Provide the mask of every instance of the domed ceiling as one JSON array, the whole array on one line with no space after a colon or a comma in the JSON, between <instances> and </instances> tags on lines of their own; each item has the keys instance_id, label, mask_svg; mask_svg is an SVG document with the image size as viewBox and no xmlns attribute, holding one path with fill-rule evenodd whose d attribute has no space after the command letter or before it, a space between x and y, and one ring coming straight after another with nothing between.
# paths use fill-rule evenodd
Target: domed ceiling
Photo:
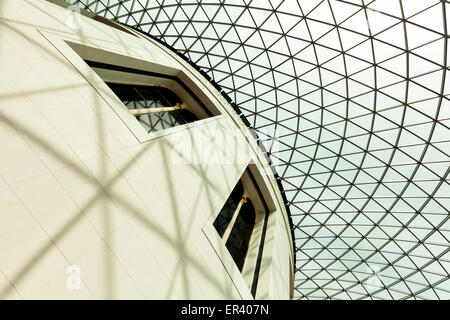
<instances>
[{"instance_id":1,"label":"domed ceiling","mask_svg":"<svg viewBox=\"0 0 450 320\"><path fill-rule=\"evenodd\" d=\"M154 35L183 53L210 75L234 101L262 138L281 178L294 226L296 254L295 298L302 299L450 299L450 129L448 24L450 7L447 1L425 0L298 0L256 1L230 0L224 1L70 0L81 7ZM272 134L278 143L274 144Z\"/></svg>"}]
</instances>

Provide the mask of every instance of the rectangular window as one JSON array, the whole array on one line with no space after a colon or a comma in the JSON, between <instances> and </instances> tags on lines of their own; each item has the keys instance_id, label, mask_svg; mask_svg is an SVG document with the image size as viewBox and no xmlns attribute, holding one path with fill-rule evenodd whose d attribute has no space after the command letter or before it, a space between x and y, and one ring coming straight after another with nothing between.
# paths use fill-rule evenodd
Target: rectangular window
<instances>
[{"instance_id":1,"label":"rectangular window","mask_svg":"<svg viewBox=\"0 0 450 320\"><path fill-rule=\"evenodd\" d=\"M246 170L236 185L219 213L213 223L213 225L221 238L223 243L228 250L239 270L243 273L252 273L251 293L255 297L258 280L262 254L267 226L267 220L269 212L260 190L250 170ZM250 259L249 252L252 244L259 243L259 247L252 250L258 254ZM263 225L259 228L262 232L255 232L255 227L258 223ZM259 241L255 241L254 237L259 237Z\"/></svg>"},{"instance_id":2,"label":"rectangular window","mask_svg":"<svg viewBox=\"0 0 450 320\"><path fill-rule=\"evenodd\" d=\"M175 76L168 75L142 70L113 65L87 60L84 61L103 79L106 84L122 102L135 117L148 133L156 132L197 121L203 119L219 114L215 109L211 112L190 89Z\"/></svg>"}]
</instances>

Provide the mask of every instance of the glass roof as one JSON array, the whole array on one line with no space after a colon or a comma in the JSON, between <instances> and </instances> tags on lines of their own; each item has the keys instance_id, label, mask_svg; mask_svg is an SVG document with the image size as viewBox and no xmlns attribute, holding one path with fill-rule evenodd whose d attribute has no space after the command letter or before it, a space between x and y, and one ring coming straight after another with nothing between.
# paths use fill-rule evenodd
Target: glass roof
<instances>
[{"instance_id":1,"label":"glass roof","mask_svg":"<svg viewBox=\"0 0 450 320\"><path fill-rule=\"evenodd\" d=\"M347 0L260 0L256 1L168 0L70 0L83 8L141 30L159 38L186 55L216 81L236 103L254 128L260 131L275 130L279 143L279 150L271 150L270 139L265 142L281 178L294 226L296 254L295 297L301 299L450 299L450 183L450 128L448 24L450 7L448 1L426 0Z\"/></svg>"}]
</instances>

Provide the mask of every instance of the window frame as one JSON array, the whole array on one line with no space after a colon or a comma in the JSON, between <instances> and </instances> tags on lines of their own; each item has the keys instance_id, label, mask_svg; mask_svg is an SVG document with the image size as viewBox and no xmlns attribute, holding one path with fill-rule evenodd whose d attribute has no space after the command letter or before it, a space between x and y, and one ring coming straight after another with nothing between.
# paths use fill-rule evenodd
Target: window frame
<instances>
[{"instance_id":1,"label":"window frame","mask_svg":"<svg viewBox=\"0 0 450 320\"><path fill-rule=\"evenodd\" d=\"M252 298L257 299L264 297L268 291L268 280L270 276L262 270L271 263L266 258L271 257L272 251L272 244L268 244L267 239L272 238L274 230L273 222L274 215L277 211L272 198L266 191L263 183L263 179L256 165L250 160L250 164L246 165L236 182L223 199L212 215L207 220L202 229L203 232L208 239L232 280L239 291L246 290L250 292ZM247 192L250 191L247 197L251 198L255 209L255 225L251 235L247 252L242 271L240 271L234 260L213 224L218 215L238 182L241 181ZM248 185L253 184L253 190L249 190Z\"/></svg>"},{"instance_id":2,"label":"window frame","mask_svg":"<svg viewBox=\"0 0 450 320\"><path fill-rule=\"evenodd\" d=\"M183 70L171 67L170 64L164 65L152 62L140 60L130 56L126 56L110 51L93 47L66 39L64 42L82 62L84 66L83 70L77 68L80 73L84 75L98 93L115 112L140 143L145 143L149 141L212 121L216 121L218 117L223 117L223 111L217 108L217 103L211 100L209 96L203 92L204 88L200 85L188 77ZM152 82L160 84L171 90L189 105L195 108L201 108L206 117L197 121L154 132L147 132L137 119L107 85L106 82L113 82L125 84L146 85ZM122 72L122 75L129 75L123 80L118 80L112 81L106 78L102 78L89 63L100 65L108 65L117 70L107 70L110 72Z\"/></svg>"}]
</instances>

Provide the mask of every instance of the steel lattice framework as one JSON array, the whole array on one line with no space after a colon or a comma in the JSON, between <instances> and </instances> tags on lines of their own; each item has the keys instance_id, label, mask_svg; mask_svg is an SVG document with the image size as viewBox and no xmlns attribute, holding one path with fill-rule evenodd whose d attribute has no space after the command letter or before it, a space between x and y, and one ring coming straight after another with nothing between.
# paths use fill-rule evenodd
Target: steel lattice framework
<instances>
[{"instance_id":1,"label":"steel lattice framework","mask_svg":"<svg viewBox=\"0 0 450 320\"><path fill-rule=\"evenodd\" d=\"M271 150L270 138L266 141L282 181L294 225L296 254L295 297L302 299L450 299L450 150L449 53L448 46L449 2L434 0L275 0L203 0L170 1L128 0L71 0L83 8L154 35L183 53L204 70L232 97L251 124L257 131L276 130L280 143L280 150Z\"/></svg>"}]
</instances>

